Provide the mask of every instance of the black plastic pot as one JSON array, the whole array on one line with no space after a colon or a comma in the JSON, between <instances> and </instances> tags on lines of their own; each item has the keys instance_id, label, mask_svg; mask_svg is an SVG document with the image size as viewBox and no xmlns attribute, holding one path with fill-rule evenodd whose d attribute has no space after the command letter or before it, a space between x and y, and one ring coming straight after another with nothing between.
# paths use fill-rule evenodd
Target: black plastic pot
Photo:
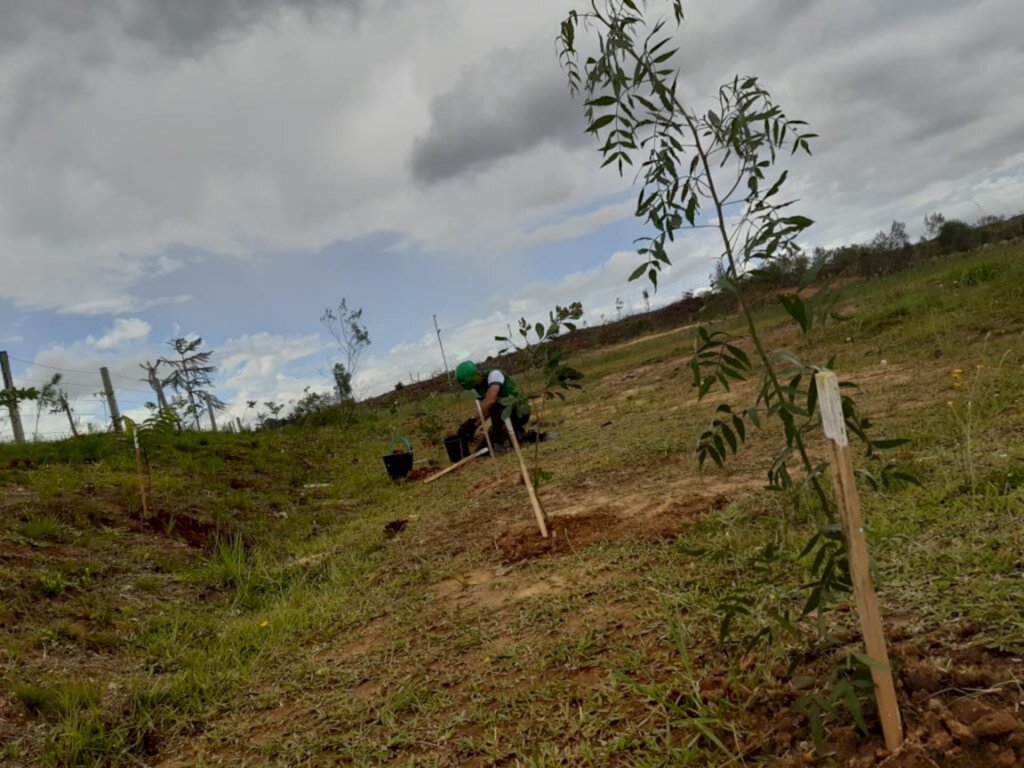
<instances>
[{"instance_id":1,"label":"black plastic pot","mask_svg":"<svg viewBox=\"0 0 1024 768\"><path fill-rule=\"evenodd\" d=\"M404 437L399 437L392 441L388 448L388 453L382 457L388 473L392 480L397 480L404 478L411 471L413 464L413 454L410 442ZM399 441L404 442L406 447L405 451L397 450L393 450L393 446Z\"/></svg>"},{"instance_id":2,"label":"black plastic pot","mask_svg":"<svg viewBox=\"0 0 1024 768\"><path fill-rule=\"evenodd\" d=\"M468 437L464 437L457 435L453 435L445 438L443 442L449 458L452 463L455 463L470 455L470 441Z\"/></svg>"}]
</instances>

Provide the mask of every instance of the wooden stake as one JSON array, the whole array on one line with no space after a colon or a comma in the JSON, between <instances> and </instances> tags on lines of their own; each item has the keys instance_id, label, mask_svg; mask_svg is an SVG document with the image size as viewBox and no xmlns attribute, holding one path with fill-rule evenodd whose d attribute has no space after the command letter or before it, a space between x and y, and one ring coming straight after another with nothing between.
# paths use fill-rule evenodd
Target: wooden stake
<instances>
[{"instance_id":1,"label":"wooden stake","mask_svg":"<svg viewBox=\"0 0 1024 768\"><path fill-rule=\"evenodd\" d=\"M422 481L425 484L430 483L449 473L454 471L474 459L487 453L489 449L485 447L467 457L464 458L442 471L431 476Z\"/></svg>"},{"instance_id":2,"label":"wooden stake","mask_svg":"<svg viewBox=\"0 0 1024 768\"><path fill-rule=\"evenodd\" d=\"M868 656L878 664L870 666L886 747L891 752L902 746L904 739L903 729L891 671L877 598L871 581L868 550L865 539L860 504L850 452L837 379L834 372L827 371L815 374L823 428L831 451L833 476L843 532L847 544L850 573L854 595Z\"/></svg>"},{"instance_id":3,"label":"wooden stake","mask_svg":"<svg viewBox=\"0 0 1024 768\"><path fill-rule=\"evenodd\" d=\"M100 372L105 394L109 405L113 428L116 433L122 433L124 430L109 372L108 367L101 367Z\"/></svg>"},{"instance_id":4,"label":"wooden stake","mask_svg":"<svg viewBox=\"0 0 1024 768\"><path fill-rule=\"evenodd\" d=\"M16 398L12 397L9 407L9 413L12 430L16 444L23 444L25 440L22 424ZM3 388L9 390L14 390L14 384L9 362L9 357L7 351L0 351L0 369L2 369Z\"/></svg>"},{"instance_id":5,"label":"wooden stake","mask_svg":"<svg viewBox=\"0 0 1024 768\"><path fill-rule=\"evenodd\" d=\"M140 495L142 504L144 520L149 518L148 511L142 464L140 447L136 429L132 429L132 432L139 484Z\"/></svg>"},{"instance_id":6,"label":"wooden stake","mask_svg":"<svg viewBox=\"0 0 1024 768\"><path fill-rule=\"evenodd\" d=\"M476 406L487 445L491 455L495 463L497 462L497 456L494 451L489 431L486 424L487 420L484 416L480 402L480 401L474 398Z\"/></svg>"},{"instance_id":7,"label":"wooden stake","mask_svg":"<svg viewBox=\"0 0 1024 768\"><path fill-rule=\"evenodd\" d=\"M545 514L534 487L511 421L509 418L505 418L504 423L508 432L512 445L519 461L524 482L526 485L538 525L543 538L548 538L548 533Z\"/></svg>"}]
</instances>

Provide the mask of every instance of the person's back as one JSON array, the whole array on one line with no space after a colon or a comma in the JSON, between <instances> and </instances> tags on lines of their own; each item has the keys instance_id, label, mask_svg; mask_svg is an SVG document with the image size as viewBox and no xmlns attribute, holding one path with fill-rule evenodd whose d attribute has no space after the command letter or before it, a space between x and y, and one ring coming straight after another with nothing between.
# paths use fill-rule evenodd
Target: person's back
<instances>
[{"instance_id":1,"label":"person's back","mask_svg":"<svg viewBox=\"0 0 1024 768\"><path fill-rule=\"evenodd\" d=\"M508 418L512 423L517 435L522 435L526 424L530 417L530 407L528 401L523 397L516 381L498 369L482 371L471 361L465 361L456 368L456 380L464 389L472 391L479 402L483 417L491 419L493 429L500 440L505 432L504 419ZM511 409L507 407L509 399L514 400Z\"/></svg>"}]
</instances>

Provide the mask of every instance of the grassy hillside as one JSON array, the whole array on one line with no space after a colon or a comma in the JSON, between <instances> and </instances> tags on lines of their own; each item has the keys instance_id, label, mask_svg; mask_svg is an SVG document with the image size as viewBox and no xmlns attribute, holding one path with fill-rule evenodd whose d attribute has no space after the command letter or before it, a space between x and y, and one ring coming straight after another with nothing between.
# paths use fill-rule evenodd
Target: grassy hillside
<instances>
[{"instance_id":1,"label":"grassy hillside","mask_svg":"<svg viewBox=\"0 0 1024 768\"><path fill-rule=\"evenodd\" d=\"M686 368L693 332L688 326L576 355L572 362L586 374L583 390L545 408L542 420L561 437L540 447L540 462L554 477L540 489L554 536L539 538L513 455L481 460L431 484L389 481L381 459L392 436L409 435L418 462L448 463L436 439L474 412L467 394L435 394L362 410L356 423L235 435L188 434L148 444L148 514L143 514L131 443L108 436L0 450L0 763L7 765L705 766L714 765L1013 765L1024 756L1020 721L1024 606L1024 251L999 247L875 281L845 286L841 320L798 338L770 305L761 310L773 341L819 362L837 354L839 372L861 385L861 405L884 435L913 439L897 456L923 484L862 494L877 580L909 741L905 755L885 757L870 700L862 696L864 734L843 696L823 713L824 749L815 756L810 700L857 678L842 662L859 647L851 600L750 651L741 642L773 626L772 614L800 612L807 572L795 559L811 527L783 496L762 489L777 433L758 433L724 469L698 472L692 449L721 394L698 404ZM720 641L721 604L740 593L747 602L727 642Z\"/></svg>"}]
</instances>

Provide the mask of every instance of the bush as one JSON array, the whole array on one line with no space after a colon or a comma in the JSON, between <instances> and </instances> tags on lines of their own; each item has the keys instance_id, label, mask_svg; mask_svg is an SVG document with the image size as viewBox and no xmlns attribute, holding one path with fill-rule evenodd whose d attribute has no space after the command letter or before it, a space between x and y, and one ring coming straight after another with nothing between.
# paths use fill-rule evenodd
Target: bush
<instances>
[{"instance_id":1,"label":"bush","mask_svg":"<svg viewBox=\"0 0 1024 768\"><path fill-rule=\"evenodd\" d=\"M977 244L976 232L966 223L955 220L944 222L941 228L937 239L942 253L946 254L969 250Z\"/></svg>"}]
</instances>

